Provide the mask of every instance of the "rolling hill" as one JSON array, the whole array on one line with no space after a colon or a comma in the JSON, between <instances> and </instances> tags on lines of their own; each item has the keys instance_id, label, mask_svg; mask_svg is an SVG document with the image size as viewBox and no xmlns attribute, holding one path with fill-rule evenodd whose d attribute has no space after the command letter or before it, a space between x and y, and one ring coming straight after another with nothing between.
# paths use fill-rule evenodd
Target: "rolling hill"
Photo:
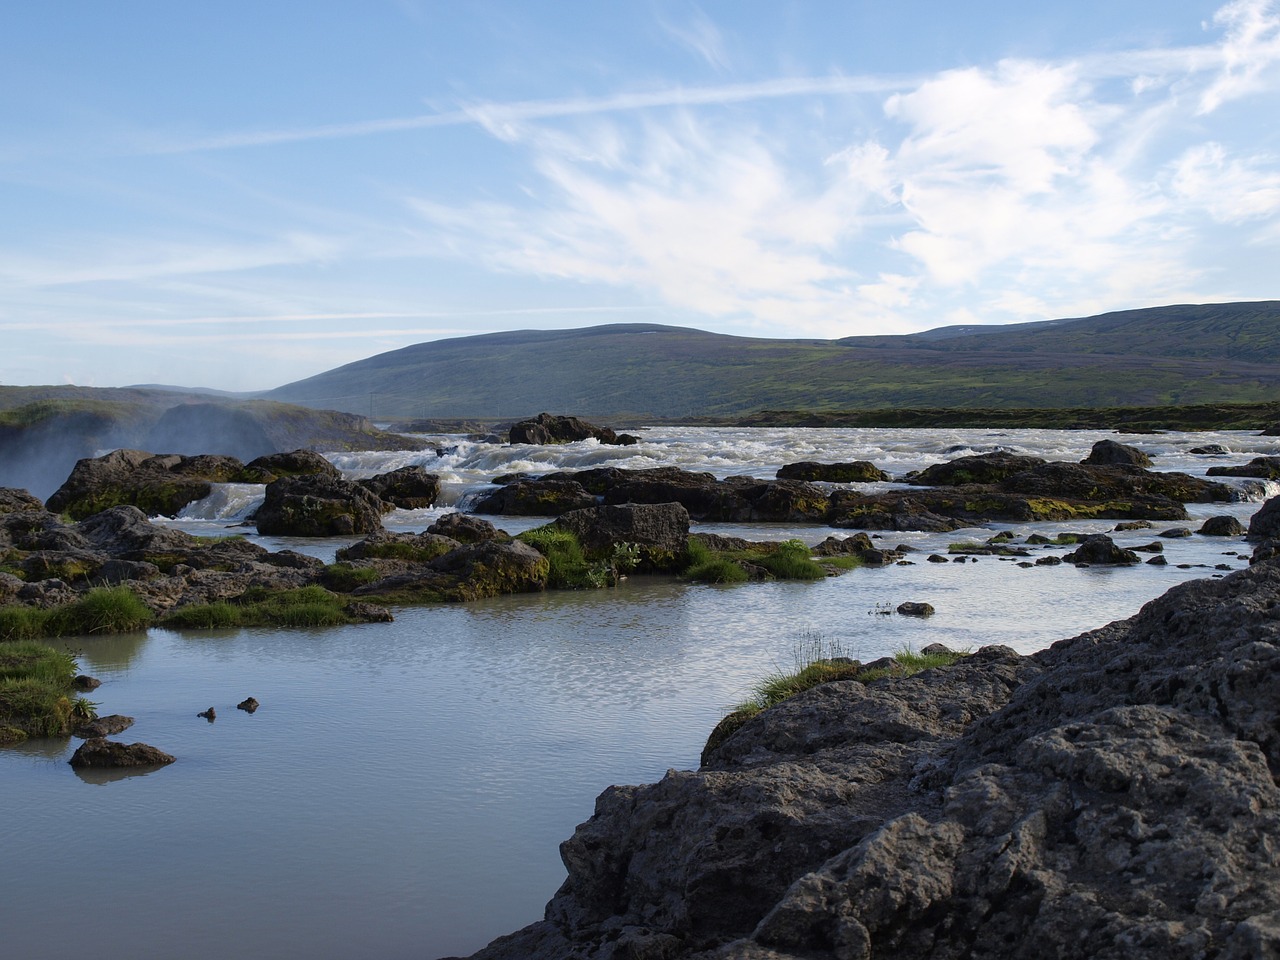
<instances>
[{"instance_id":1,"label":"rolling hill","mask_svg":"<svg viewBox=\"0 0 1280 960\"><path fill-rule=\"evenodd\" d=\"M264 393L265 398L315 407L345 410L378 419L442 417L512 418L547 409L592 417L651 417L736 416L767 409L823 411L898 408L1034 408L1101 407L1271 401L1280 396L1280 301L1170 306L1005 326L945 327L918 334L821 340L744 338L657 324L618 324L581 329L498 333L428 342L375 356Z\"/></svg>"}]
</instances>

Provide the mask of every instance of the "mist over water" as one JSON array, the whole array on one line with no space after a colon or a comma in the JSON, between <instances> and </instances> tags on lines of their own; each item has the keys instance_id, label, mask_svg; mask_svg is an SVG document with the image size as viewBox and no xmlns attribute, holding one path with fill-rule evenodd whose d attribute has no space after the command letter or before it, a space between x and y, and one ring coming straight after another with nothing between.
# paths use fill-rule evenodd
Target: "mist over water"
<instances>
[{"instance_id":1,"label":"mist over water","mask_svg":"<svg viewBox=\"0 0 1280 960\"><path fill-rule=\"evenodd\" d=\"M426 957L472 952L492 938L537 919L564 876L557 849L608 784L653 781L670 768L694 768L711 727L767 673L794 668L798 651L815 637L863 661L937 641L965 649L1000 642L1025 653L1126 615L1176 583L1245 566L1250 547L1241 540L1197 536L1164 542L1169 565L1122 568L1023 567L991 557L964 564L925 563L927 553L1010 526L1020 534L1112 530L1114 520L1083 524L1005 525L947 534L885 533L883 541L915 547L914 565L859 570L815 583L761 583L726 588L635 576L615 589L513 596L470 604L396 609L396 622L317 630L251 629L71 639L84 671L105 680L93 695L101 712L132 715L138 722L118 739L151 743L179 757L175 764L142 776L80 778L65 762L78 741L38 741L0 752L0 784L22 827L6 834L0 919L5 955L38 959L66 953L65 924L91 932L95 957L219 959L231 954L287 958ZM349 476L365 476L417 462L444 479L449 503L387 516L390 530L420 530L506 472L663 465L769 478L784 462L868 459L895 475L967 454L997 449L1078 462L1104 434L1057 431L709 430L664 428L643 431L637 447L615 448L592 443L542 448L476 444L457 437L424 437L422 451L330 455ZM1157 468L1191 472L1277 452L1279 441L1232 431L1118 437L1153 454ZM197 534L225 534L252 512L262 493L255 485L225 485L169 523ZM1228 512L1246 522L1277 485L1239 484L1241 501L1189 507L1193 521L1114 535L1121 545L1147 544L1165 526L1197 528L1202 517ZM820 539L851 532L784 524L697 527L757 539ZM253 540L330 558L346 540L303 541L258 537ZM938 612L926 621L884 612L907 600L928 601ZM1233 451L1227 458L1191 454L1189 449L1214 442ZM512 533L546 520L490 518ZM263 704L252 717L233 706L249 695ZM212 725L195 715L212 704L219 714Z\"/></svg>"}]
</instances>

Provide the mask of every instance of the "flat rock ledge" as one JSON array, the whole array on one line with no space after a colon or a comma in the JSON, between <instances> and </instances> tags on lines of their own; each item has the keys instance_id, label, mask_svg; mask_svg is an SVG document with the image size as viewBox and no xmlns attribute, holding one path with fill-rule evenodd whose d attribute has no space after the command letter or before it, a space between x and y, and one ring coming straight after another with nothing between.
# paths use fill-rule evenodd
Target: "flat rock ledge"
<instances>
[{"instance_id":1,"label":"flat rock ledge","mask_svg":"<svg viewBox=\"0 0 1280 960\"><path fill-rule=\"evenodd\" d=\"M698 771L671 771L657 784L611 787L598 798L594 815L560 848L569 874L540 921L475 953L476 960L615 960L865 958L904 960L1119 958L1240 960L1280 956L1280 560L1269 560L1220 579L1189 581L1148 604L1137 615L1024 657L1005 647L985 647L952 667L865 684L851 680L824 684L761 713L712 750Z\"/></svg>"},{"instance_id":2,"label":"flat rock ledge","mask_svg":"<svg viewBox=\"0 0 1280 960\"><path fill-rule=\"evenodd\" d=\"M175 762L176 758L152 746L143 743L125 744L99 737L86 740L75 752L69 761L70 765L76 768L112 768L162 766Z\"/></svg>"}]
</instances>

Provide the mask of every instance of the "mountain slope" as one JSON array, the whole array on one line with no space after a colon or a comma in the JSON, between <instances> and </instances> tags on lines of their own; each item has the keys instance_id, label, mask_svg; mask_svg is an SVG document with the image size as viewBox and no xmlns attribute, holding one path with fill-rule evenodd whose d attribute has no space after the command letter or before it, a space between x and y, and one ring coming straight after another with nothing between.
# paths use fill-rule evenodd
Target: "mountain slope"
<instances>
[{"instance_id":1,"label":"mountain slope","mask_svg":"<svg viewBox=\"0 0 1280 960\"><path fill-rule=\"evenodd\" d=\"M905 407L975 408L1107 406L1264 401L1280 396L1280 300L1254 303L1173 306L1002 327L953 327L902 337L856 337L834 341L743 338L654 324L623 324L571 330L510 332L427 342L365 359L265 393L265 397L304 405L347 410L373 417L515 417L546 409L588 416L645 415L668 417L741 414L770 408L824 410Z\"/></svg>"}]
</instances>

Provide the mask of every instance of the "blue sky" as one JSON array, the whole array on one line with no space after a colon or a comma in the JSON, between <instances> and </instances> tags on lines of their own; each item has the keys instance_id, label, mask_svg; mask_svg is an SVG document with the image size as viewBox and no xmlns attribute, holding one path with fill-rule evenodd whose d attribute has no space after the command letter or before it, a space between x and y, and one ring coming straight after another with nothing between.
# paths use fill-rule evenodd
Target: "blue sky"
<instances>
[{"instance_id":1,"label":"blue sky","mask_svg":"<svg viewBox=\"0 0 1280 960\"><path fill-rule=\"evenodd\" d=\"M1054 318L1164 303L1280 298L1280 4L1274 0L1011 2L673 0L518 2L269 0L198 3L68 1L3 5L0 31L0 384L73 383L102 386L158 382L241 390L267 388L414 342L504 330L655 321L747 336L822 338Z\"/></svg>"}]
</instances>

